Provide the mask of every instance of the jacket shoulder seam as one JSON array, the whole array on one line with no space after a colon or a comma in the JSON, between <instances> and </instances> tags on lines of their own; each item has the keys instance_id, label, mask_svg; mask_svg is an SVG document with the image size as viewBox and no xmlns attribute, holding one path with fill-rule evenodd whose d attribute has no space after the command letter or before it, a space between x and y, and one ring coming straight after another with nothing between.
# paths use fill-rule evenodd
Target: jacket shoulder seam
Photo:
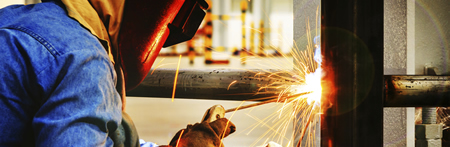
<instances>
[{"instance_id":1,"label":"jacket shoulder seam","mask_svg":"<svg viewBox=\"0 0 450 147\"><path fill-rule=\"evenodd\" d=\"M18 26L11 26L7 27L2 27L8 29L12 29L20 31L25 33L26 34L27 34L36 40L47 49L47 51L55 57L60 55L60 53L56 50L54 46L48 42L48 41L38 34L24 27Z\"/></svg>"}]
</instances>

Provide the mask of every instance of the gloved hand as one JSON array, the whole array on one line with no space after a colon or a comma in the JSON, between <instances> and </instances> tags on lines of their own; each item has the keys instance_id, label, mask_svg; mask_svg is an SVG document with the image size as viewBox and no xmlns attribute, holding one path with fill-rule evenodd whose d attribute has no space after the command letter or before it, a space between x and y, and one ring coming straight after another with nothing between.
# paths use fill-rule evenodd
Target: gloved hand
<instances>
[{"instance_id":1,"label":"gloved hand","mask_svg":"<svg viewBox=\"0 0 450 147\"><path fill-rule=\"evenodd\" d=\"M137 131L133 122L128 114L123 111L122 112L122 122L120 126L114 131L109 132L108 136L112 139L114 143L114 147L139 147L139 140L138 136Z\"/></svg>"},{"instance_id":2,"label":"gloved hand","mask_svg":"<svg viewBox=\"0 0 450 147\"><path fill-rule=\"evenodd\" d=\"M225 112L222 106L216 105L207 110L203 119L201 123L197 123L193 125L187 125L187 128L179 131L177 133L172 139L168 147L177 147L175 146L182 147L224 147L224 146L221 140L225 137L234 132L235 132L236 128L234 124L227 119L223 117Z\"/></svg>"},{"instance_id":3,"label":"gloved hand","mask_svg":"<svg viewBox=\"0 0 450 147\"><path fill-rule=\"evenodd\" d=\"M230 122L226 118L222 118L217 120L210 123L207 122L197 123L193 125L188 125L186 129L181 130L174 136L169 145L172 147L176 147L178 143L178 147L222 147L224 146L221 140L223 138L234 132L235 132L235 125ZM181 133L181 138L179 137Z\"/></svg>"}]
</instances>

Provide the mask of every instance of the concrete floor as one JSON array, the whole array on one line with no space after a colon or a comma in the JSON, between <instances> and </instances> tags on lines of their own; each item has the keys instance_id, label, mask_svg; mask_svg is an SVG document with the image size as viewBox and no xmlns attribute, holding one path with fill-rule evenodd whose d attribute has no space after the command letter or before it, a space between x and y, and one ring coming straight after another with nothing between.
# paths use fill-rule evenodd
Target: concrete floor
<instances>
[{"instance_id":1,"label":"concrete floor","mask_svg":"<svg viewBox=\"0 0 450 147\"><path fill-rule=\"evenodd\" d=\"M161 145L166 144L170 141L175 133L179 130L185 128L187 124L193 124L200 121L207 109L214 105L219 104L225 107L225 109L234 108L240 105L243 102L239 101L207 100L181 99L176 99L172 103L170 98L129 97L127 99L126 111L132 118L136 126L141 139L148 141L154 142ZM261 124L257 119L261 120L276 112L283 104L269 104L245 110L237 111L232 117L231 113L225 115L236 125L237 131L224 139L225 146L234 147L262 146L264 142L269 141L282 142L285 147L293 134L290 132L286 133L286 138L281 141L276 137L272 137L277 132L269 128L274 126L272 121L265 121ZM288 69L292 69L292 58L264 58L252 59L245 65L241 65L238 58L232 58L229 65L205 65L203 57L197 57L193 65L189 64L187 57L183 57L179 68L208 68L206 69L215 68L253 69L274 67L271 69L278 69L283 68ZM160 68L175 68L178 61L178 57L160 57L155 61L154 66L162 60L161 65L165 65ZM292 130L292 124L288 124L288 130ZM251 102L245 102L243 105L253 103Z\"/></svg>"}]
</instances>

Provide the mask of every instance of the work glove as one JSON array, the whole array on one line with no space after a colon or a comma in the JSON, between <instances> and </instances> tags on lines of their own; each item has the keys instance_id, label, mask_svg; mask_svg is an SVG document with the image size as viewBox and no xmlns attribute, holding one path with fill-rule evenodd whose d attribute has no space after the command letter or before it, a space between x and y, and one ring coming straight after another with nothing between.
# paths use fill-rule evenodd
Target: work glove
<instances>
[{"instance_id":1,"label":"work glove","mask_svg":"<svg viewBox=\"0 0 450 147\"><path fill-rule=\"evenodd\" d=\"M114 143L114 147L139 147L139 140L138 136L137 131L131 118L128 114L122 111L122 122L120 126L114 131L109 132L108 136L112 139Z\"/></svg>"},{"instance_id":2,"label":"work glove","mask_svg":"<svg viewBox=\"0 0 450 147\"><path fill-rule=\"evenodd\" d=\"M226 137L231 133L235 132L236 128L234 124L227 119L223 117L225 113L223 107L219 105L216 105L207 110L201 123L197 123L193 125L187 125L186 129L183 129L177 132L170 142L169 147L224 147L223 142L222 144L222 139Z\"/></svg>"}]
</instances>

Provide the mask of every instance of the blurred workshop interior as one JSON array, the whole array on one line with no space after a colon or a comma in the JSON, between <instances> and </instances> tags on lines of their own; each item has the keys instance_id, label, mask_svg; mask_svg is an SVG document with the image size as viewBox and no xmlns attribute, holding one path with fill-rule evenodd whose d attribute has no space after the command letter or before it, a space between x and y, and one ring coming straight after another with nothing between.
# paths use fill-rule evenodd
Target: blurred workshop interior
<instances>
[{"instance_id":1,"label":"blurred workshop interior","mask_svg":"<svg viewBox=\"0 0 450 147\"><path fill-rule=\"evenodd\" d=\"M193 39L173 46L162 48L152 67L151 73L163 69L202 69L265 70L269 69L286 70L292 70L295 66L293 52L306 50L308 44L315 44L311 41L320 34L321 0L207 0L211 7L206 13L205 18ZM422 0L404 0L396 1L384 0L384 75L427 75L430 70L435 75L450 75L450 12L450 2L443 0L426 1ZM250 101L224 100L216 100L212 97L208 99L182 98L175 98L147 97L133 96L127 96L126 111L134 121L141 139L163 145L168 144L178 130L185 128L187 124L193 124L199 122L207 109L214 105L219 104L227 109L254 103ZM291 131L287 131L281 138L277 129L273 127L274 121L265 121L265 118L277 112L279 108L284 107L284 103L273 103L225 114L236 126L237 131L223 140L225 146L232 147L265 146L268 142L273 141L283 146L296 146L293 142L294 135ZM383 146L391 147L404 146L414 146L416 142L414 131L422 108L408 107L385 107L382 114L383 122ZM13 4L29 4L41 2L37 0L0 0L0 8ZM437 123L443 124L442 129L448 129L446 123L450 123L450 119L440 118L449 116L441 107L430 111L439 111ZM291 121L286 126L286 130L293 130L295 125ZM319 138L314 146L320 146ZM314 136L321 136L317 132Z\"/></svg>"}]
</instances>

